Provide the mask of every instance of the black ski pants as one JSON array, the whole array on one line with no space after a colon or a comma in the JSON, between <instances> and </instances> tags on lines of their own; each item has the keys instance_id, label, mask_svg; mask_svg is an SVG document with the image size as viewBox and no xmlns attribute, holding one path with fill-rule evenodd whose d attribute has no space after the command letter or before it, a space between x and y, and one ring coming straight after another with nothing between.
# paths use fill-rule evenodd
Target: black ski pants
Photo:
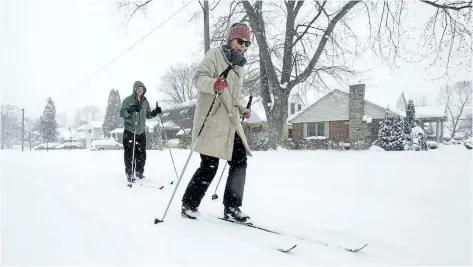
<instances>
[{"instance_id":1,"label":"black ski pants","mask_svg":"<svg viewBox=\"0 0 473 267\"><path fill-rule=\"evenodd\" d=\"M134 167L136 174L144 174L144 169L146 158L146 133L136 134L135 145L135 157L134 155L135 162ZM127 175L133 174L132 164L133 158L133 145L134 133L124 129L123 139L124 153L125 171Z\"/></svg>"},{"instance_id":2,"label":"black ski pants","mask_svg":"<svg viewBox=\"0 0 473 267\"><path fill-rule=\"evenodd\" d=\"M232 160L228 162L230 166L227 181L225 188L223 203L225 207L240 207L242 204L246 175L247 163L246 150L240 137L235 133L233 152L232 155ZM191 208L197 208L200 204L208 188L217 172L219 163L219 158L214 157L201 154L201 163L199 168L197 169L187 187L182 200L183 204Z\"/></svg>"}]
</instances>

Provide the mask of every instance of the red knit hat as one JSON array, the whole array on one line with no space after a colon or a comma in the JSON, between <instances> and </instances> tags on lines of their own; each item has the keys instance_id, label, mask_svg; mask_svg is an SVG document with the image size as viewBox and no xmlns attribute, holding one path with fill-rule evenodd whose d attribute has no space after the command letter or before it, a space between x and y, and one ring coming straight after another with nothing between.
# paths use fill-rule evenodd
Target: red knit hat
<instances>
[{"instance_id":1,"label":"red knit hat","mask_svg":"<svg viewBox=\"0 0 473 267\"><path fill-rule=\"evenodd\" d=\"M244 24L238 24L230 28L227 38L228 43L229 42L237 38L243 39L247 41L251 40L250 39L250 27Z\"/></svg>"}]
</instances>

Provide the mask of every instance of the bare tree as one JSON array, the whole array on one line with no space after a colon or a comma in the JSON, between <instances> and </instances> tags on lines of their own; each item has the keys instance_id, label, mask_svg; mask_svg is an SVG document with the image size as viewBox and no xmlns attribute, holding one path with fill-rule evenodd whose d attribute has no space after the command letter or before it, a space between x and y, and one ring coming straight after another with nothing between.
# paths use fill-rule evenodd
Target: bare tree
<instances>
[{"instance_id":1,"label":"bare tree","mask_svg":"<svg viewBox=\"0 0 473 267\"><path fill-rule=\"evenodd\" d=\"M380 57L394 65L397 59L402 59L404 49L400 39L405 33L403 26L403 20L408 10L409 1L349 1L343 2L322 0L324 1L288 1L280 2L246 1L230 2L227 16L218 18L210 41L223 43L229 26L234 22L249 21L256 40L259 58L260 90L269 124L269 147L274 148L282 143L282 133L287 117L288 98L292 90L309 81L318 90L330 91L330 81L346 84L347 78L356 74L350 67L349 61L359 56L369 47ZM471 19L471 1L421 1L427 7L431 8L433 15L425 25L420 46L431 49L422 56L434 60L446 60L445 69L447 74L451 58L472 51L470 23ZM360 42L359 37L351 27L350 20L358 17L366 17L369 34L366 44ZM278 31L280 22L285 22L283 32ZM469 59L464 61L467 66L471 66Z\"/></svg>"},{"instance_id":2,"label":"bare tree","mask_svg":"<svg viewBox=\"0 0 473 267\"><path fill-rule=\"evenodd\" d=\"M345 14L360 1L349 2L332 15L326 11L327 0L322 3L317 2L311 17L308 21L302 19L297 21L298 16L305 1L286 1L283 6L278 6L286 15L285 32L281 42L271 44L266 30L267 24L264 19L263 2L258 0L253 6L249 1L242 1L259 48L262 95L265 111L267 115L269 127L269 147L274 149L278 145L282 144L282 131L287 118L288 99L292 89L297 85L304 82L314 74L324 85L324 75L339 78L346 74L354 73L349 68L338 64L347 51L333 36L335 27ZM331 49L325 49L328 42L332 44ZM324 20L319 24L313 24L318 20ZM312 43L318 43L318 47L312 47ZM277 64L278 63L283 66L278 69ZM318 61L323 56L325 61Z\"/></svg>"},{"instance_id":3,"label":"bare tree","mask_svg":"<svg viewBox=\"0 0 473 267\"><path fill-rule=\"evenodd\" d=\"M456 83L452 86L445 86L441 91L441 98L443 103L446 107L448 114L449 118L449 122L446 126L451 132L451 137L453 138L458 129L461 124L460 122L468 119L464 113L468 105L471 109L472 95L472 81L461 81Z\"/></svg>"},{"instance_id":4,"label":"bare tree","mask_svg":"<svg viewBox=\"0 0 473 267\"><path fill-rule=\"evenodd\" d=\"M190 65L186 64L179 64L175 66L171 66L161 78L161 85L158 90L164 93L169 99L168 101L174 104L183 103L196 98L197 96L197 92L193 85L193 77L197 66L195 63Z\"/></svg>"},{"instance_id":5,"label":"bare tree","mask_svg":"<svg viewBox=\"0 0 473 267\"><path fill-rule=\"evenodd\" d=\"M20 118L21 114L18 108L14 105L2 104L1 107L1 149L10 148L12 143L21 136L21 122Z\"/></svg>"},{"instance_id":6,"label":"bare tree","mask_svg":"<svg viewBox=\"0 0 473 267\"><path fill-rule=\"evenodd\" d=\"M40 136L40 131L39 133L40 125L40 120L39 118L35 120L29 118L25 118L25 138L29 144L29 148L31 151L33 143L39 140Z\"/></svg>"},{"instance_id":7,"label":"bare tree","mask_svg":"<svg viewBox=\"0 0 473 267\"><path fill-rule=\"evenodd\" d=\"M269 144L272 149L282 142L282 131L287 115L287 101L292 89L311 78L317 88L329 90L327 80L331 79L344 84L347 78L356 73L348 67L348 59L358 57L367 46L361 45L354 31L349 25L350 18L367 15L369 34L368 42L375 53L393 63L401 57L401 37L404 33L402 25L403 16L407 12L406 1L389 1L377 2L349 1L344 3L323 1L314 1L311 11L303 16L301 11L305 1L285 1L284 4L273 3L271 13L278 9L283 11L285 24L284 34L280 36L281 43L272 43L268 29L276 20L269 21L272 14L263 12L263 1L257 1L252 4L248 1L241 1L244 7L257 41L259 50L262 93L269 126ZM470 13L471 1L460 5L460 1L451 1L439 6L437 2L423 1L433 8L434 18L444 17L444 24L427 23L424 30L423 40L427 41L430 37L440 39L433 47L439 57L447 50L446 58L454 57L455 46L471 52L471 33L467 27L471 18Z\"/></svg>"}]
</instances>

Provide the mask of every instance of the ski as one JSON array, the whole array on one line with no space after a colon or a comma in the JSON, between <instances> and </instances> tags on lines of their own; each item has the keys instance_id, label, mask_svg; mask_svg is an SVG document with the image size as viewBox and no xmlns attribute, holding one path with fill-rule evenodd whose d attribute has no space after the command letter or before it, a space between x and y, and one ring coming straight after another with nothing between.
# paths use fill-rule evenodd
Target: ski
<instances>
[{"instance_id":1,"label":"ski","mask_svg":"<svg viewBox=\"0 0 473 267\"><path fill-rule=\"evenodd\" d=\"M146 182L142 182L145 181L150 181L148 180L139 179L139 180L135 178L135 180L131 181L133 182L127 181L127 186L132 189L133 185L136 185L144 187L156 189L161 190L164 188L164 185L149 184Z\"/></svg>"},{"instance_id":2,"label":"ski","mask_svg":"<svg viewBox=\"0 0 473 267\"><path fill-rule=\"evenodd\" d=\"M274 250L284 253L288 253L290 252L297 247L297 244L291 244L288 246L283 247L281 246L275 247ZM214 220L212 219L216 218L212 216L202 215L202 213L200 219L198 219L190 217L184 217L185 219L198 221L203 220L208 221L214 223L218 223ZM156 223L156 218L155 220L155 225ZM183 214L182 216L184 216ZM226 220L225 218L224 220ZM236 221L235 223L237 223Z\"/></svg>"},{"instance_id":3,"label":"ski","mask_svg":"<svg viewBox=\"0 0 473 267\"><path fill-rule=\"evenodd\" d=\"M354 248L350 248L336 244L333 244L316 240L311 239L303 237L294 236L292 235L286 234L256 225L252 223L244 223L220 217L217 217L218 219L232 223L241 225L249 227L270 233L278 235L285 236L312 243L329 247L336 247L340 249L342 249L349 252L359 252L369 244L365 244L362 246ZM288 250L289 252L292 248Z\"/></svg>"},{"instance_id":4,"label":"ski","mask_svg":"<svg viewBox=\"0 0 473 267\"><path fill-rule=\"evenodd\" d=\"M161 190L165 187L164 186L160 186L150 185L140 182L135 181L127 186L132 187L132 184L141 186L145 187L150 188Z\"/></svg>"},{"instance_id":5,"label":"ski","mask_svg":"<svg viewBox=\"0 0 473 267\"><path fill-rule=\"evenodd\" d=\"M291 247L287 249L277 248L275 249L280 252L287 253L293 250L293 249L297 247L297 244L296 244Z\"/></svg>"}]
</instances>

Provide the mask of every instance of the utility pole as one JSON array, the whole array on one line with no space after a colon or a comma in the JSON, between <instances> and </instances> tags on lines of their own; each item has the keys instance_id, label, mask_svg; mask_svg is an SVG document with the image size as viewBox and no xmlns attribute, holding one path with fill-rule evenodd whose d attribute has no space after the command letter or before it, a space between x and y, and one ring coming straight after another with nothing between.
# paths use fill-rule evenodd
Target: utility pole
<instances>
[{"instance_id":1,"label":"utility pole","mask_svg":"<svg viewBox=\"0 0 473 267\"><path fill-rule=\"evenodd\" d=\"M24 107L22 110L22 153L24 150Z\"/></svg>"}]
</instances>

